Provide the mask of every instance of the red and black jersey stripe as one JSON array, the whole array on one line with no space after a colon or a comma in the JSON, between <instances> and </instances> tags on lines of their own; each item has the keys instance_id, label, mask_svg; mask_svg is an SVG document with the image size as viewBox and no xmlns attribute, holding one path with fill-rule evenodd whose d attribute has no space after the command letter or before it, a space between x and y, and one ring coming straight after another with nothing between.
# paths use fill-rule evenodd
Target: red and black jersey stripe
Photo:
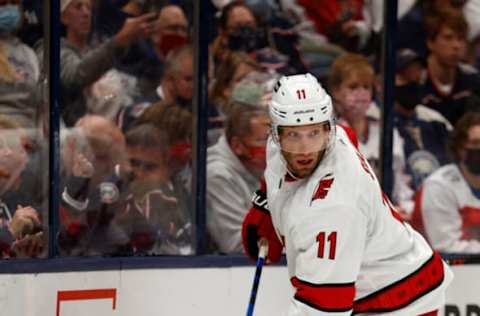
<instances>
[{"instance_id":1,"label":"red and black jersey stripe","mask_svg":"<svg viewBox=\"0 0 480 316\"><path fill-rule=\"evenodd\" d=\"M355 286L354 282L349 283L327 284L314 284L301 280L294 276L291 280L293 286L297 289L294 298L298 301L318 310L325 312L346 312L352 310L355 293Z\"/></svg>"},{"instance_id":2,"label":"red and black jersey stripe","mask_svg":"<svg viewBox=\"0 0 480 316\"><path fill-rule=\"evenodd\" d=\"M434 253L430 259L425 262L422 266L412 273L400 280L365 297L354 302L354 310L353 314L364 313L372 313L389 312L400 309L407 306L435 289L444 281L444 271L442 259L439 254Z\"/></svg>"}]
</instances>

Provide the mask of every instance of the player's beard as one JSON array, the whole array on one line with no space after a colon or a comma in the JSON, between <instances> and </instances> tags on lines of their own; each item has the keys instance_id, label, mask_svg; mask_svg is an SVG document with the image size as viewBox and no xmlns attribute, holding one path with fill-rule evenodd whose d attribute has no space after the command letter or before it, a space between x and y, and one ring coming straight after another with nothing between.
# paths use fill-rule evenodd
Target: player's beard
<instances>
[{"instance_id":1,"label":"player's beard","mask_svg":"<svg viewBox=\"0 0 480 316\"><path fill-rule=\"evenodd\" d=\"M314 173L321 161L324 154L325 150L306 154L295 154L282 151L284 157L287 165L288 171L294 176L298 178L302 178L307 177Z\"/></svg>"}]
</instances>

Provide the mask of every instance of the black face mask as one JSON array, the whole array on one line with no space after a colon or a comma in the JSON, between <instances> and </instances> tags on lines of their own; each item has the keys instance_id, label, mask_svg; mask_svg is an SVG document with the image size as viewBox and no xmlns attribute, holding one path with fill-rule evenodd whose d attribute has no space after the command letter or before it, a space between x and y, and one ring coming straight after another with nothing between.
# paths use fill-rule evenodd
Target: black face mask
<instances>
[{"instance_id":1,"label":"black face mask","mask_svg":"<svg viewBox=\"0 0 480 316\"><path fill-rule=\"evenodd\" d=\"M243 51L249 53L266 46L264 42L265 41L261 31L250 27L240 27L232 31L228 36L228 48L233 51Z\"/></svg>"},{"instance_id":2,"label":"black face mask","mask_svg":"<svg viewBox=\"0 0 480 316\"><path fill-rule=\"evenodd\" d=\"M466 156L464 160L464 163L468 169L471 173L477 176L480 176L480 148L475 148L477 149L467 149L465 150L466 154Z\"/></svg>"},{"instance_id":3,"label":"black face mask","mask_svg":"<svg viewBox=\"0 0 480 316\"><path fill-rule=\"evenodd\" d=\"M395 86L395 95L396 101L404 108L408 110L413 110L417 105L421 103L421 86L416 82L411 82L405 85Z\"/></svg>"}]
</instances>

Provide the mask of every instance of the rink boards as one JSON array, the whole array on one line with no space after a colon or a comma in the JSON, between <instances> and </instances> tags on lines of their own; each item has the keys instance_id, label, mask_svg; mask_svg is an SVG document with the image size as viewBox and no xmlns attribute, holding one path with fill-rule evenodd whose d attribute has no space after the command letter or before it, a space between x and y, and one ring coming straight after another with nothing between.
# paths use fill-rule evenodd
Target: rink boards
<instances>
[{"instance_id":1,"label":"rink boards","mask_svg":"<svg viewBox=\"0 0 480 316\"><path fill-rule=\"evenodd\" d=\"M76 316L91 315L114 316L133 316L154 315L177 316L206 315L210 316L245 315L254 271L254 267L230 267L228 268L195 268L106 271L0 275L0 315L31 316ZM443 315L452 316L457 315L480 316L480 265L453 266L455 279L448 292L446 311ZM263 272L255 309L255 315L284 315L292 293L288 279L286 267L266 267Z\"/></svg>"}]
</instances>

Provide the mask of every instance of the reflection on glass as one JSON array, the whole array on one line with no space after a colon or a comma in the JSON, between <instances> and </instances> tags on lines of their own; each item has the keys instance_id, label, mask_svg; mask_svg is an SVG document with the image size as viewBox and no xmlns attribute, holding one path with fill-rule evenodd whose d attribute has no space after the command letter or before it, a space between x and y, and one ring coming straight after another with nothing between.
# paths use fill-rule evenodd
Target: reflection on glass
<instances>
[{"instance_id":1,"label":"reflection on glass","mask_svg":"<svg viewBox=\"0 0 480 316\"><path fill-rule=\"evenodd\" d=\"M48 193L47 189L48 173L44 172L48 163L48 146L46 131L45 101L41 98L42 94L40 82L42 75L37 57L31 46L40 38L42 33L41 24L41 4L27 4L23 7L20 0L0 2L0 169L0 249L2 258L24 258L43 257L47 255L48 217Z\"/></svg>"},{"instance_id":2,"label":"reflection on glass","mask_svg":"<svg viewBox=\"0 0 480 316\"><path fill-rule=\"evenodd\" d=\"M193 92L193 49L188 43L189 24L181 7L177 5L152 6L136 1L95 3L88 0L69 0L61 2L61 20L65 30L61 48L61 98L62 118L66 126L61 129L61 206L59 211L60 225L58 238L61 256L173 255L192 255L195 248L194 212L191 205L190 189L191 183L192 104Z\"/></svg>"}]
</instances>

